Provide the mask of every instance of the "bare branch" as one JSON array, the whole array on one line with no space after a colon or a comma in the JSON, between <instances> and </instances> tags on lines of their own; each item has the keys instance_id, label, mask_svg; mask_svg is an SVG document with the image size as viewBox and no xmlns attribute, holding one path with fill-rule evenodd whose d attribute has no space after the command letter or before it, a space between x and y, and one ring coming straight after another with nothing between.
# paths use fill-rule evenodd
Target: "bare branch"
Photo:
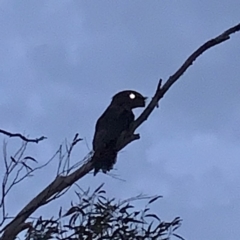
<instances>
[{"instance_id":1,"label":"bare branch","mask_svg":"<svg viewBox=\"0 0 240 240\"><path fill-rule=\"evenodd\" d=\"M8 217L8 215L6 209L6 198L9 193L16 185L29 177L33 176L33 173L38 170L48 165L53 159L56 155L57 153L45 163L39 166L33 168L28 165L28 162L32 162L37 163L36 159L28 155L24 157L25 151L26 151L28 142L23 141L20 147L13 156L8 157L7 154L7 144L5 140L4 139L3 146L3 159L5 168L5 172L2 179L1 188L0 206L1 214L0 227L4 224L7 219L13 219L12 217Z\"/></svg>"},{"instance_id":2,"label":"bare branch","mask_svg":"<svg viewBox=\"0 0 240 240\"><path fill-rule=\"evenodd\" d=\"M93 164L90 157L89 160L78 169L72 173L67 176L57 176L55 180L51 183L40 193L23 208L19 213L1 232L5 231L4 232L0 240L14 240L17 235L21 230L21 227L20 227L33 212L40 207L46 204L53 195L61 193L65 189L70 187L74 183L84 176L93 169ZM125 133L121 140L118 144L118 149L119 151L131 142L141 137L137 134L134 134L134 132L143 122L147 120L151 113L158 104L159 101L170 88L183 74L193 63L200 55L210 48L219 44L229 39L230 35L240 30L240 23L239 25L234 26L215 38L207 42L197 49L172 76L170 76L166 83L161 87L161 80L159 81L156 92L154 96L149 104L142 113L136 120L128 133Z\"/></svg>"},{"instance_id":3,"label":"bare branch","mask_svg":"<svg viewBox=\"0 0 240 240\"><path fill-rule=\"evenodd\" d=\"M48 137L43 136L39 138L33 139L28 138L19 133L13 133L6 131L2 129L0 129L0 133L1 133L10 137L18 137L24 141L27 142L31 142L38 143L43 140L47 138Z\"/></svg>"},{"instance_id":4,"label":"bare branch","mask_svg":"<svg viewBox=\"0 0 240 240\"><path fill-rule=\"evenodd\" d=\"M71 143L69 145L66 139L65 142L65 147L66 151L63 155L62 150L63 145L60 145L59 151L60 149L59 159L58 163L59 161L57 172L57 176L60 175L68 175L75 167L76 166L71 166L70 168L70 162L71 154L73 150L77 143L83 140L82 138L78 138L79 134L77 133L76 133Z\"/></svg>"},{"instance_id":5,"label":"bare branch","mask_svg":"<svg viewBox=\"0 0 240 240\"><path fill-rule=\"evenodd\" d=\"M134 123L132 128L133 132L145 121L147 120L151 113L158 104L159 101L170 88L184 73L193 63L197 58L207 50L225 41L230 39L230 35L231 35L239 31L240 31L240 23L227 30L215 38L208 41L201 46L195 51L191 54L183 64L173 75L169 77L165 84L161 88L161 79L158 85L156 93L147 107L139 117Z\"/></svg>"}]
</instances>

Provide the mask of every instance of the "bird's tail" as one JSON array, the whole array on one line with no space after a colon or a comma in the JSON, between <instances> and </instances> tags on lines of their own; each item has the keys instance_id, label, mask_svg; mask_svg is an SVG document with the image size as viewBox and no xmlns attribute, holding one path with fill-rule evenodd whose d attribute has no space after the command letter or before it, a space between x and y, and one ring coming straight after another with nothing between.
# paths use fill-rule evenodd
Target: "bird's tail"
<instances>
[{"instance_id":1,"label":"bird's tail","mask_svg":"<svg viewBox=\"0 0 240 240\"><path fill-rule=\"evenodd\" d=\"M95 151L95 152L92 159L94 164L94 176L100 171L98 170L102 170L103 173L105 173L109 171L114 167L112 166L116 163L117 155L117 151L113 149L106 149L103 151Z\"/></svg>"}]
</instances>

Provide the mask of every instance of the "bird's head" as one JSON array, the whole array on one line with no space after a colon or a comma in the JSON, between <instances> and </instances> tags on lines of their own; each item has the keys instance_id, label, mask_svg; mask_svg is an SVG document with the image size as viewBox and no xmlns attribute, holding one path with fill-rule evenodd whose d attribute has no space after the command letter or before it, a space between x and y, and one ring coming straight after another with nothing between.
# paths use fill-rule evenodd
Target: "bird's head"
<instances>
[{"instance_id":1,"label":"bird's head","mask_svg":"<svg viewBox=\"0 0 240 240\"><path fill-rule=\"evenodd\" d=\"M147 98L143 96L139 93L135 91L131 90L124 90L126 91L122 91L114 95L112 99L112 103L126 107L131 109L141 107L145 107L145 101Z\"/></svg>"}]
</instances>

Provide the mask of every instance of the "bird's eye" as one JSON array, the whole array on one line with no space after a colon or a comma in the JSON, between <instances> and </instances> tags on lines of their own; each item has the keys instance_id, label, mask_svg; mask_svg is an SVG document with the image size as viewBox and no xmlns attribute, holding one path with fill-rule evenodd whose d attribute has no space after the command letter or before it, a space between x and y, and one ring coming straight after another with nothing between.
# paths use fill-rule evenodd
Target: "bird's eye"
<instances>
[{"instance_id":1,"label":"bird's eye","mask_svg":"<svg viewBox=\"0 0 240 240\"><path fill-rule=\"evenodd\" d=\"M136 95L134 93L130 93L129 97L131 98L129 99L135 99Z\"/></svg>"}]
</instances>

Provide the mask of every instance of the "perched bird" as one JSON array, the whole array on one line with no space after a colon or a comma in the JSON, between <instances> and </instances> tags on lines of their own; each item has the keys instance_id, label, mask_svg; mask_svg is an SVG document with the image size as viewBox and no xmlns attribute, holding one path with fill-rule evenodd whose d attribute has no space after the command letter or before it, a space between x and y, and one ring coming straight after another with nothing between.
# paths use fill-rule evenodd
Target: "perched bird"
<instances>
[{"instance_id":1,"label":"perched bird","mask_svg":"<svg viewBox=\"0 0 240 240\"><path fill-rule=\"evenodd\" d=\"M94 169L94 176L101 169L105 173L111 170L116 162L117 154L117 142L119 138L123 132L128 130L131 124L134 120L134 114L132 109L140 107L145 107L145 103L146 97L144 97L139 93L135 91L130 90L126 90L120 92L113 96L111 103L105 111L98 120L95 127L95 132L93 142L93 147L94 153L93 157Z\"/></svg>"}]
</instances>

